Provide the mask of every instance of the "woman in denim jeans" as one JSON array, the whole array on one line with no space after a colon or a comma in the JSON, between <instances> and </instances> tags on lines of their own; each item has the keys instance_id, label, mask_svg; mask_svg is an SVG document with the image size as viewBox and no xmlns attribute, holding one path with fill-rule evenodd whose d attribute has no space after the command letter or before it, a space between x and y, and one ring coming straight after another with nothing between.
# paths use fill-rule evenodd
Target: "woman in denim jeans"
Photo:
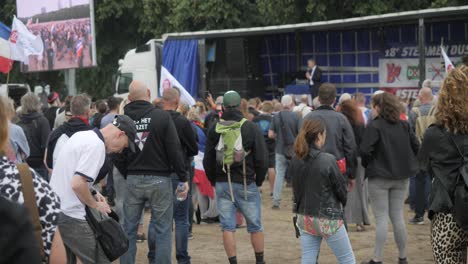
<instances>
[{"instance_id":1,"label":"woman in denim jeans","mask_svg":"<svg viewBox=\"0 0 468 264\"><path fill-rule=\"evenodd\" d=\"M297 215L296 225L301 235L302 251L302 263L316 263L322 241L324 238L335 255L339 264L355 263L355 259L350 242L343 221L343 211L347 198L347 182L345 176L341 173L334 156L321 151L325 143L326 134L325 125L321 120L305 120L296 140L294 148L296 156L292 160L288 172L291 177L294 197L294 211Z\"/></svg>"}]
</instances>

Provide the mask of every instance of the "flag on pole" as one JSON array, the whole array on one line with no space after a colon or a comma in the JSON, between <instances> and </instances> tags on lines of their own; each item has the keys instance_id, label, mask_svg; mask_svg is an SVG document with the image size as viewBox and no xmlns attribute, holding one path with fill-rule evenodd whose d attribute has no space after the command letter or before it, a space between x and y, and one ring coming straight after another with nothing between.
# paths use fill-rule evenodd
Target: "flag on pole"
<instances>
[{"instance_id":1,"label":"flag on pole","mask_svg":"<svg viewBox=\"0 0 468 264\"><path fill-rule=\"evenodd\" d=\"M13 63L13 62L10 58L11 54L9 42L9 38L11 33L11 31L9 27L0 22L0 72L7 73L11 70Z\"/></svg>"},{"instance_id":2,"label":"flag on pole","mask_svg":"<svg viewBox=\"0 0 468 264\"><path fill-rule=\"evenodd\" d=\"M165 89L171 88L175 86L176 87L180 90L181 96L180 101L185 104L191 106L195 105L195 100L179 82L163 65L161 68L160 90L160 96L162 96Z\"/></svg>"},{"instance_id":3,"label":"flag on pole","mask_svg":"<svg viewBox=\"0 0 468 264\"><path fill-rule=\"evenodd\" d=\"M23 62L25 64L29 64L29 55L42 55L44 49L42 40L40 36L37 36L31 33L23 23L15 17L13 19L12 31L10 37L11 59Z\"/></svg>"},{"instance_id":4,"label":"flag on pole","mask_svg":"<svg viewBox=\"0 0 468 264\"><path fill-rule=\"evenodd\" d=\"M199 191L202 195L210 197L212 200L215 196L214 189L207 177L203 164L206 140L206 136L201 128L195 125L195 128L197 132L198 138L198 144L199 150L198 154L194 158L194 177L193 181L197 186Z\"/></svg>"},{"instance_id":5,"label":"flag on pole","mask_svg":"<svg viewBox=\"0 0 468 264\"><path fill-rule=\"evenodd\" d=\"M443 46L442 44L441 47L441 53L443 57L445 66L445 69L446 73L447 73L454 68L454 66L452 62L447 55Z\"/></svg>"}]
</instances>

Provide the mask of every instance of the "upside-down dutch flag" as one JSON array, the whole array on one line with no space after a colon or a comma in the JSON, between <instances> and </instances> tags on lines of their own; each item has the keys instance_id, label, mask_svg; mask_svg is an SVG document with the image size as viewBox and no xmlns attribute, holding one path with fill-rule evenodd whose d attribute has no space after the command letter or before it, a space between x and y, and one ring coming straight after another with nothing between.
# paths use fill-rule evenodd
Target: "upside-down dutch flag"
<instances>
[{"instance_id":1,"label":"upside-down dutch flag","mask_svg":"<svg viewBox=\"0 0 468 264\"><path fill-rule=\"evenodd\" d=\"M84 48L83 43L80 39L76 45L76 55L77 57L81 57L82 56L83 48Z\"/></svg>"},{"instance_id":2,"label":"upside-down dutch flag","mask_svg":"<svg viewBox=\"0 0 468 264\"><path fill-rule=\"evenodd\" d=\"M13 64L13 60L9 59L11 58L11 53L9 39L11 33L11 29L7 26L0 22L0 72L7 73L11 70Z\"/></svg>"},{"instance_id":3,"label":"upside-down dutch flag","mask_svg":"<svg viewBox=\"0 0 468 264\"><path fill-rule=\"evenodd\" d=\"M211 185L210 181L208 179L204 169L203 162L205 149L206 137L203 131L199 126L193 125L197 132L198 138L198 144L199 150L198 154L194 158L194 177L193 182L197 185L198 189L202 195L207 196L213 199L215 194L214 189Z\"/></svg>"}]
</instances>

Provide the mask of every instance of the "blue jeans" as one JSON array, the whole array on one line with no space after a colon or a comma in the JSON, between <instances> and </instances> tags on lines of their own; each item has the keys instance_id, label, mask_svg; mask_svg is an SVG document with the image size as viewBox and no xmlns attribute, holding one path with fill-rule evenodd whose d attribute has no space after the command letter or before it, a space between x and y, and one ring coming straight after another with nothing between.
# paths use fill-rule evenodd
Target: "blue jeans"
<instances>
[{"instance_id":1,"label":"blue jeans","mask_svg":"<svg viewBox=\"0 0 468 264\"><path fill-rule=\"evenodd\" d=\"M274 184L273 197L273 205L278 206L280 205L284 182L285 177L288 166L288 161L284 155L276 153L275 157L276 165L275 164L276 170L276 175Z\"/></svg>"},{"instance_id":2,"label":"blue jeans","mask_svg":"<svg viewBox=\"0 0 468 264\"><path fill-rule=\"evenodd\" d=\"M188 196L186 200L182 201L178 201L175 194L179 181L177 175L172 175L173 197L174 208L173 211L173 217L175 224L176 255L177 262L180 264L190 264L190 257L188 253L188 244L189 222L188 213L189 215L189 203L191 202L191 198ZM148 249L149 247L148 257L149 263L160 263L154 260L156 243L154 239L156 235L155 232L155 227L156 223L155 219L151 216L150 223L148 233Z\"/></svg>"},{"instance_id":3,"label":"blue jeans","mask_svg":"<svg viewBox=\"0 0 468 264\"><path fill-rule=\"evenodd\" d=\"M114 185L115 193L115 211L119 217L119 220L122 225L124 225L124 220L125 220L123 207L125 196L126 198L125 193L127 189L127 183L125 179L121 173L120 173L116 167L114 167L113 170Z\"/></svg>"},{"instance_id":4,"label":"blue jeans","mask_svg":"<svg viewBox=\"0 0 468 264\"><path fill-rule=\"evenodd\" d=\"M228 182L218 182L216 185L216 191L217 203L222 231L236 232L236 209L238 209L246 219L247 231L250 233L262 232L263 228L261 218L261 197L255 182L247 186L247 200L245 199L244 184L232 183L234 198L234 203L232 200Z\"/></svg>"},{"instance_id":5,"label":"blue jeans","mask_svg":"<svg viewBox=\"0 0 468 264\"><path fill-rule=\"evenodd\" d=\"M343 264L352 264L356 263L355 258L347 232L343 225L335 234L327 238L325 238L328 245L336 257L338 263ZM317 258L320 251L320 246L323 238L319 236L313 236L303 232L302 231L300 236L302 248L302 264L313 264L317 263Z\"/></svg>"},{"instance_id":6,"label":"blue jeans","mask_svg":"<svg viewBox=\"0 0 468 264\"><path fill-rule=\"evenodd\" d=\"M144 175L128 175L127 180L127 190L125 194L124 204L125 226L129 240L129 249L127 253L121 257L120 264L135 264L137 230L140 220L141 214L146 202L150 203L151 216L155 221L154 225L155 235L155 255L155 262L159 264L164 264L171 263L172 239L173 196L172 187L172 181L170 177Z\"/></svg>"}]
</instances>

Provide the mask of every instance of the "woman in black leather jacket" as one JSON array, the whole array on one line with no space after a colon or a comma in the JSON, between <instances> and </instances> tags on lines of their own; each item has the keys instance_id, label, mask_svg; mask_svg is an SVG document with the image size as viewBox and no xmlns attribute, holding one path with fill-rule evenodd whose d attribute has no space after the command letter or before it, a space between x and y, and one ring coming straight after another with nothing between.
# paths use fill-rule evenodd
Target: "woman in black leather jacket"
<instances>
[{"instance_id":1,"label":"woman in black leather jacket","mask_svg":"<svg viewBox=\"0 0 468 264\"><path fill-rule=\"evenodd\" d=\"M350 242L343 221L343 208L346 204L347 194L347 183L346 179L339 169L334 156L321 151L325 143L326 134L325 126L321 120L305 120L296 140L294 148L296 155L292 160L288 170L289 175L292 179L292 183L294 198L294 211L297 215L297 227L301 233L302 255L302 263L315 263L319 252L322 239L326 239L328 244L336 256L338 263L355 263L355 259Z\"/></svg>"},{"instance_id":2,"label":"woman in black leather jacket","mask_svg":"<svg viewBox=\"0 0 468 264\"><path fill-rule=\"evenodd\" d=\"M463 157L468 159L468 106L467 102L468 94L468 66L462 66L451 71L444 81L440 91L437 105L436 124L426 130L418 158L422 169L428 171L433 179L433 183L429 203L429 217L432 221L431 226L431 241L435 263L467 263L468 234L456 222L452 214L454 191L457 184L461 166L468 166L468 164L463 165Z\"/></svg>"}]
</instances>

